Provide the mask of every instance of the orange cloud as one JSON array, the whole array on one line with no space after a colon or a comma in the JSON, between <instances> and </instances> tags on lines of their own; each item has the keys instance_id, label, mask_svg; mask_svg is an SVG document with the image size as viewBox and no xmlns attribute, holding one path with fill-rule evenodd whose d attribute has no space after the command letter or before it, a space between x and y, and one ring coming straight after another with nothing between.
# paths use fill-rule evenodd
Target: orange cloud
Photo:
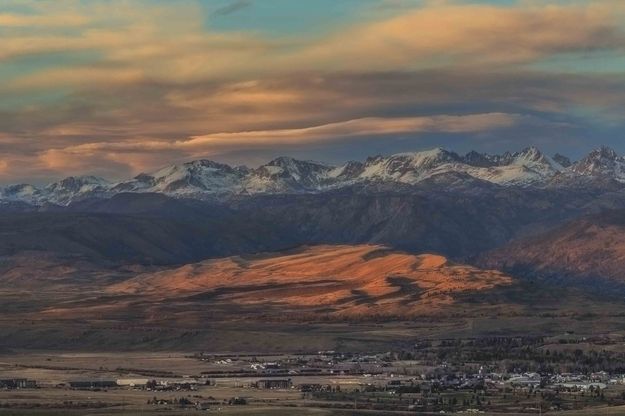
<instances>
[{"instance_id":1,"label":"orange cloud","mask_svg":"<svg viewBox=\"0 0 625 416\"><path fill-rule=\"evenodd\" d=\"M622 55L625 43L623 19L625 1L559 2L523 1L507 7L442 1L424 2L421 7L395 7L393 13L336 29L331 33L276 38L257 33L221 32L204 24L201 11L192 3L108 1L103 2L6 0L32 7L35 15L1 14L0 64L27 55L40 56L63 51L62 59L53 59L40 69L31 68L23 73L13 70L0 85L0 131L14 135L16 144L0 141L1 150L22 157L22 169L36 168L40 172L87 172L103 166L142 170L177 159L216 154L233 149L291 146L359 137L432 132L475 133L513 126L523 120L516 113L543 111L563 114L574 106L612 110L620 117L624 97L621 80L576 77L566 80L536 71L519 72L519 68L559 54L583 54L593 50ZM486 113L462 116L398 117L408 114L453 114L459 109ZM42 101L28 101L42 92Z\"/></svg>"},{"instance_id":2,"label":"orange cloud","mask_svg":"<svg viewBox=\"0 0 625 416\"><path fill-rule=\"evenodd\" d=\"M304 128L224 133L193 137L172 142L152 140L144 140L117 142L94 142L46 150L37 155L37 163L52 171L71 171L88 172L96 165L105 165L109 163L123 164L136 173L154 168L173 159L204 157L242 148L258 148L274 146L295 146L317 141L335 140L343 138L392 134L415 134L429 132L464 133L488 131L509 127L519 122L522 117L514 114L493 113L456 116L443 115L427 117L384 118L374 117L351 120Z\"/></svg>"},{"instance_id":3,"label":"orange cloud","mask_svg":"<svg viewBox=\"0 0 625 416\"><path fill-rule=\"evenodd\" d=\"M67 13L60 16L32 15L32 16L20 14L0 13L0 27L30 27L34 26L47 27L66 27L79 26L88 24L91 20L88 16L77 14Z\"/></svg>"},{"instance_id":4,"label":"orange cloud","mask_svg":"<svg viewBox=\"0 0 625 416\"><path fill-rule=\"evenodd\" d=\"M608 48L622 49L624 38L621 20L625 7L623 3L597 1L588 4L556 5L535 4L510 7L433 2L429 5L386 20L365 24L340 32L319 42L303 52L299 58L304 60L308 65L333 66L343 69L362 67L384 69L435 67L457 64L498 64L525 63L553 54Z\"/></svg>"},{"instance_id":5,"label":"orange cloud","mask_svg":"<svg viewBox=\"0 0 625 416\"><path fill-rule=\"evenodd\" d=\"M622 21L625 3L601 0L584 4L552 5L541 3L524 3L510 7L432 2L391 17L342 28L331 35L305 38L272 38L253 33L216 31L204 27L200 12L191 4L162 5L146 7L133 2L102 3L57 7L57 3L34 2L41 16L3 16L9 22L33 25L33 31L6 31L0 44L0 60L28 54L81 51L97 52L100 56L92 63L43 70L23 77L12 83L17 88L71 85L100 87L109 83L130 83L143 79L180 84L210 79L244 79L252 75L257 76L315 70L398 70L466 65L501 65L527 63L555 54L606 49L622 51L625 40ZM57 31L55 25L69 17L78 27L76 31Z\"/></svg>"},{"instance_id":6,"label":"orange cloud","mask_svg":"<svg viewBox=\"0 0 625 416\"><path fill-rule=\"evenodd\" d=\"M468 132L476 132L496 129L513 126L521 116L510 114L494 113L456 116L442 115L427 117L413 117L391 118L371 117L332 123L318 126L303 128L214 134L194 137L189 140L175 142L175 145L183 148L192 149L196 148L254 146L273 144L299 144L313 141L334 140L338 138L410 133L439 132L457 133Z\"/></svg>"}]
</instances>

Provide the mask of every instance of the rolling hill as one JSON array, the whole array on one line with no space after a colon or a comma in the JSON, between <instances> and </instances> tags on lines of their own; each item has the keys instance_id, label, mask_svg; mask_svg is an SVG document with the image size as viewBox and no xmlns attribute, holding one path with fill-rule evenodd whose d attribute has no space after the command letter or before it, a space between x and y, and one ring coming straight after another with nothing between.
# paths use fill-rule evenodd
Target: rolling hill
<instances>
[{"instance_id":1,"label":"rolling hill","mask_svg":"<svg viewBox=\"0 0 625 416\"><path fill-rule=\"evenodd\" d=\"M486 267L491 267L507 271L521 277L547 279L553 283L566 284L577 284L584 283L593 289L604 289L625 291L625 210L612 210L596 215L586 216L566 223L556 228L540 234L517 240L479 256L476 264Z\"/></svg>"},{"instance_id":2,"label":"rolling hill","mask_svg":"<svg viewBox=\"0 0 625 416\"><path fill-rule=\"evenodd\" d=\"M416 336L449 336L450 331L460 331L468 336L539 333L546 329L553 334L566 328L586 328L588 318L600 314L613 329L622 325L623 304L619 298L595 295L572 287L552 286L537 282L525 282L500 271L487 270L455 262L436 254L411 254L379 245L319 245L269 253L240 255L205 260L180 266L131 266L103 268L99 264L75 261L59 264L54 256L44 258L22 254L13 258L13 267L3 274L3 288L0 292L0 348L117 349L198 349L250 351L297 348L307 351L317 337L323 337L327 349L350 345L367 348L401 342L414 342Z\"/></svg>"}]
</instances>

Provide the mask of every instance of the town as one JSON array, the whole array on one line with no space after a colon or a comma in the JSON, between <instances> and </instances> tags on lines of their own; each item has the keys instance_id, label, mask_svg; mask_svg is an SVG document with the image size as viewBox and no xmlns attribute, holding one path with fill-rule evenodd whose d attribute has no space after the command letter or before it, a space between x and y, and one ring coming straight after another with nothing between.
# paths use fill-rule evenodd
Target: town
<instances>
[{"instance_id":1,"label":"town","mask_svg":"<svg viewBox=\"0 0 625 416\"><path fill-rule=\"evenodd\" d=\"M0 409L16 411L39 409L80 409L161 411L180 412L206 411L217 412L247 411L266 409L321 409L329 411L360 411L436 413L482 413L486 414L572 412L593 408L600 412L618 411L625 403L625 372L620 365L625 362L624 354L611 351L610 344L622 341L618 339L587 339L565 334L557 339L545 339L541 337L511 337L428 341L418 342L408 348L373 353L328 351L304 352L289 354L148 353L73 355L33 355L12 361L4 356L0 366ZM600 350L589 349L589 345L602 346Z\"/></svg>"}]
</instances>

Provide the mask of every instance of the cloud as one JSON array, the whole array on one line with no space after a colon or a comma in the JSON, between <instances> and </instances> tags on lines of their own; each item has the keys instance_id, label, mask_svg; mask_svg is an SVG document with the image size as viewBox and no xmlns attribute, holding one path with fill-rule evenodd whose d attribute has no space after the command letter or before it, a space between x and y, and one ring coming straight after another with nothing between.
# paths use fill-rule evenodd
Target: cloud
<instances>
[{"instance_id":1,"label":"cloud","mask_svg":"<svg viewBox=\"0 0 625 416\"><path fill-rule=\"evenodd\" d=\"M428 6L414 9L388 19L366 23L337 33L322 40L302 51L298 58L308 65L327 66L339 69L352 69L357 67L382 70L403 68L407 69L441 67L452 65L492 65L528 63L549 55L609 49L622 51L625 38L621 21L624 5L611 2L598 2L588 4L574 3L570 5L537 5L510 7L493 6L480 4L462 4L433 2Z\"/></svg>"},{"instance_id":2,"label":"cloud","mask_svg":"<svg viewBox=\"0 0 625 416\"><path fill-rule=\"evenodd\" d=\"M55 8L48 2L35 3L39 15L22 16L25 22L41 19L41 24L33 24L33 31L5 30L0 48L0 60L10 60L23 56L88 51L97 55L92 63L59 68L48 68L19 78L12 83L15 88L73 86L85 87L94 73L99 85L136 82L139 77L149 81L182 83L224 78L274 75L305 71L409 70L457 65L500 65L525 64L556 54L585 53L596 50L612 50L622 54L625 38L621 19L625 4L608 1L563 5L497 6L433 2L406 10L396 15L358 24L347 25L331 33L312 36L275 38L256 33L236 31L219 32L204 25L201 10L189 3L175 5L117 1L110 3L90 2L81 6ZM81 25L71 30L57 30L56 24L68 16ZM239 9L249 2L236 0L221 11ZM99 71L111 74L108 81L98 76Z\"/></svg>"},{"instance_id":3,"label":"cloud","mask_svg":"<svg viewBox=\"0 0 625 416\"><path fill-rule=\"evenodd\" d=\"M388 1L381 4L385 11L349 18L343 25L299 35L270 36L261 31L217 30L195 2L107 1L9 1L29 11L0 14L0 97L0 150L3 154L0 181L10 181L23 176L47 178L68 173L95 172L117 176L192 157L237 153L243 161L261 151L275 153L304 146L322 148L350 141L389 143L396 136L452 135L483 147L487 136L491 143L505 139L493 136L505 131L507 140L529 140L528 127L537 138L556 133L555 125L573 126L568 139L558 136L558 142L592 140L607 119L618 131L625 102L625 79L622 73L585 73L579 62L591 61L601 67L601 60L623 56L625 2L608 0L564 2L524 1L505 6L472 2L424 1ZM537 65L563 55L572 66L566 73ZM235 1L212 13L231 14L248 5L248 1Z\"/></svg>"},{"instance_id":4,"label":"cloud","mask_svg":"<svg viewBox=\"0 0 625 416\"><path fill-rule=\"evenodd\" d=\"M109 162L121 165L126 164L124 171L133 170L137 171L153 169L169 159L204 157L226 153L236 150L245 149L298 146L321 141L334 141L348 138L377 136L393 134L450 133L474 133L501 129L513 126L523 118L515 114L489 113L457 116L442 115L426 117L381 118L375 117L350 120L303 128L260 131L248 131L198 136L172 142L152 140L139 140L119 142L96 142L45 150L36 156L37 163L52 171L59 170L87 171L95 165L105 165Z\"/></svg>"},{"instance_id":5,"label":"cloud","mask_svg":"<svg viewBox=\"0 0 625 416\"><path fill-rule=\"evenodd\" d=\"M371 153L410 150L410 147L397 147L396 137L410 137L413 149L438 143L422 139L442 134L454 134L460 142L478 149L499 144L506 150L514 149L531 140L551 140L563 147L589 137L590 125L611 114L618 119L625 102L625 77L617 75L610 76L516 72L460 71L309 74L222 83L209 82L178 85L147 83L83 92L51 104L0 113L0 150L9 164L0 175L1 182L23 181L25 176L43 179L81 173L97 173L114 178L153 169L170 163L199 157L226 158L233 164L256 160L259 153L271 157L307 148L328 149L325 157L319 149L320 159L337 159L333 153L336 145L349 146L361 156L369 146ZM570 113L574 109L601 109L599 117L594 111L588 122ZM595 138L589 146L601 141Z\"/></svg>"},{"instance_id":6,"label":"cloud","mask_svg":"<svg viewBox=\"0 0 625 416\"><path fill-rule=\"evenodd\" d=\"M253 147L265 145L280 145L299 144L312 141L333 140L347 137L432 132L462 133L483 131L509 127L515 124L519 120L519 115L498 113L488 113L456 116L448 115L441 115L426 117L409 117L393 118L371 117L331 123L323 125L304 128L224 133L193 137L189 140L176 142L177 146L188 149L219 147Z\"/></svg>"},{"instance_id":7,"label":"cloud","mask_svg":"<svg viewBox=\"0 0 625 416\"><path fill-rule=\"evenodd\" d=\"M88 16L77 14L68 13L61 16L29 15L18 14L0 13L0 27L30 27L34 26L45 27L63 27L82 26L88 24L91 20Z\"/></svg>"}]
</instances>

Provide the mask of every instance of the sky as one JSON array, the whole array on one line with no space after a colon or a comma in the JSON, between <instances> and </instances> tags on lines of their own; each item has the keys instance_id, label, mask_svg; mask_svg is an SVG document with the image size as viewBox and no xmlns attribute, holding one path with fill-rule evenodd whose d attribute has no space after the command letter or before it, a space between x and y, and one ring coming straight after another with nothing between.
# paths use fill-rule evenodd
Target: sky
<instances>
[{"instance_id":1,"label":"sky","mask_svg":"<svg viewBox=\"0 0 625 416\"><path fill-rule=\"evenodd\" d=\"M256 166L282 155L331 163L361 160L371 155L423 150L439 146L460 152L472 150L494 153L536 146L548 153L560 152L574 159L601 145L608 145L625 154L625 1L619 0L480 0L0 0L0 183L45 183L70 175L93 174L116 180L188 160L206 158L236 165Z\"/></svg>"}]
</instances>

